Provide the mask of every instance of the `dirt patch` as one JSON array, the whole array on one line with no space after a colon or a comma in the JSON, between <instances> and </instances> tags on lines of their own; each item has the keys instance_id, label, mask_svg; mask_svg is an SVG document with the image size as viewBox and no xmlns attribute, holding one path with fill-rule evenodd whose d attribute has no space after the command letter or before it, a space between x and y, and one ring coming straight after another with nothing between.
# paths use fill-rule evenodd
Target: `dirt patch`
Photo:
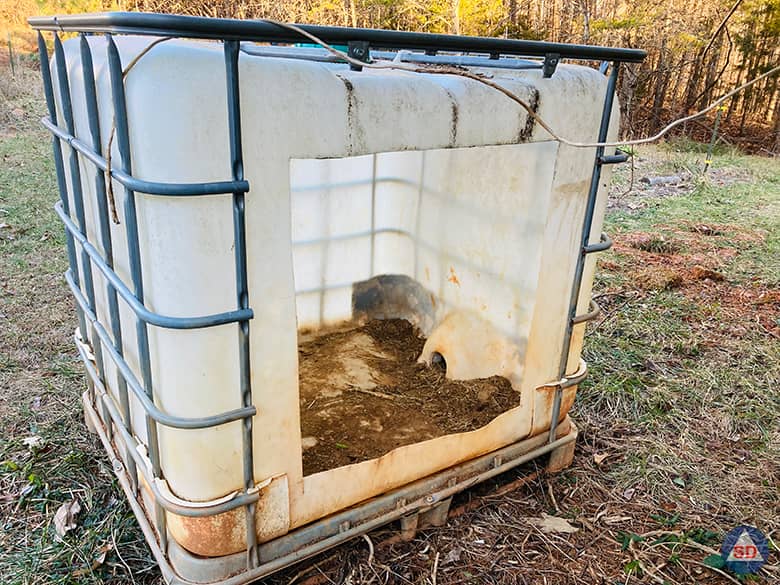
<instances>
[{"instance_id":1,"label":"dirt patch","mask_svg":"<svg viewBox=\"0 0 780 585\"><path fill-rule=\"evenodd\" d=\"M301 428L303 440L303 469L305 475L378 457L398 447L449 434L476 430L520 403L520 394L513 390L509 381L499 376L483 379L460 381L446 379L444 365L430 367L416 362L426 341L409 322L399 319L373 320L362 326L349 325L301 335L299 357Z\"/></svg>"},{"instance_id":2,"label":"dirt patch","mask_svg":"<svg viewBox=\"0 0 780 585\"><path fill-rule=\"evenodd\" d=\"M678 252L680 248L679 244L672 240L668 240L663 236L651 234L643 234L639 237L632 238L629 242L630 246L643 251L659 254L672 254Z\"/></svg>"},{"instance_id":3,"label":"dirt patch","mask_svg":"<svg viewBox=\"0 0 780 585\"><path fill-rule=\"evenodd\" d=\"M696 303L717 309L720 322L730 321L729 334L738 338L752 328L780 338L780 290L756 283L738 284L729 281L724 273L740 252L735 246L761 243L766 235L758 230L745 230L732 225L684 223L681 229L671 229L671 234L636 232L616 237L615 250L626 258L625 264L608 263L602 265L609 270L621 269L632 274L632 281L642 293L664 290L679 289L681 293Z\"/></svg>"}]
</instances>

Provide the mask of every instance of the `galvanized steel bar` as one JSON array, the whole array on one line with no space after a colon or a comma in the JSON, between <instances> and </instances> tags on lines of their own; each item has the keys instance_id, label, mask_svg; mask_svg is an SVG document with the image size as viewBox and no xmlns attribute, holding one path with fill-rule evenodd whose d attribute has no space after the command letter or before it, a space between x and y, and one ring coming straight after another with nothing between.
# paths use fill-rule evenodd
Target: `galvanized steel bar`
<instances>
[{"instance_id":1,"label":"galvanized steel bar","mask_svg":"<svg viewBox=\"0 0 780 585\"><path fill-rule=\"evenodd\" d=\"M601 167L600 160L604 153L604 147L597 147L595 157L582 227L580 252L577 257L567 314L567 319L558 371L558 379L565 378L576 315L578 301L580 294L585 264L589 243L601 175ZM614 62L608 79L605 100L603 106L597 142L603 142L607 139L617 81L619 73L619 62ZM562 389L559 385L555 390L549 434L549 442L555 441L562 396Z\"/></svg>"},{"instance_id":2,"label":"galvanized steel bar","mask_svg":"<svg viewBox=\"0 0 780 585\"><path fill-rule=\"evenodd\" d=\"M244 177L242 145L239 74L239 43L235 41L225 41L224 50L227 92L227 107L232 175L235 181L242 181ZM249 300L247 264L245 209L245 191L237 190L233 195L234 246L237 302L239 309L249 309ZM240 389L242 405L247 408L252 405L251 372L249 337L249 319L239 321L239 345ZM245 417L242 422L242 446L244 487L247 493L255 488L253 445L253 417ZM259 561L257 547L255 520L255 503L248 503L246 514L247 569L257 567Z\"/></svg>"},{"instance_id":3,"label":"galvanized steel bar","mask_svg":"<svg viewBox=\"0 0 780 585\"><path fill-rule=\"evenodd\" d=\"M78 306L84 311L86 317L94 326L99 338L106 346L107 353L124 377L130 389L139 401L148 416L164 426L174 428L191 430L208 428L234 422L257 414L254 406L244 407L206 417L198 417L190 418L174 416L163 412L155 405L133 373L126 361L113 346L110 334L98 320L96 315L89 308L86 299L74 281L72 273L67 271L64 278L71 289Z\"/></svg>"},{"instance_id":4,"label":"galvanized steel bar","mask_svg":"<svg viewBox=\"0 0 780 585\"><path fill-rule=\"evenodd\" d=\"M172 329L194 329L205 328L232 323L253 318L254 314L250 308L201 316L183 317L175 317L158 314L151 311L142 304L101 256L99 252L78 229L76 225L64 212L60 204L55 204L55 210L64 224L67 230L82 247L93 261L95 265L104 275L112 286L128 304L140 320L151 325Z\"/></svg>"},{"instance_id":5,"label":"galvanized steel bar","mask_svg":"<svg viewBox=\"0 0 780 585\"><path fill-rule=\"evenodd\" d=\"M619 164L628 161L630 157L627 153L617 151L614 155L604 155L599 158L599 163L603 165L606 164Z\"/></svg>"},{"instance_id":6,"label":"galvanized steel bar","mask_svg":"<svg viewBox=\"0 0 780 585\"><path fill-rule=\"evenodd\" d=\"M84 95L92 147L98 153L102 152L96 91L93 64L91 51L86 35L80 35L80 50ZM103 175L96 170L94 179L96 200L98 209L99 231L106 262L109 267L113 269L113 250L110 230L105 183ZM106 294L112 331L114 338L114 346L122 355L123 349L121 326L116 291L108 281L106 287ZM126 384L123 377L117 371L117 382L119 395L125 417L125 425L131 426L130 409ZM137 489L137 471L129 453L125 453L125 459L129 465L129 470L133 486ZM110 438L112 434L112 428L110 424L107 430ZM103 415L107 420L108 412L103 408Z\"/></svg>"},{"instance_id":7,"label":"galvanized steel bar","mask_svg":"<svg viewBox=\"0 0 780 585\"><path fill-rule=\"evenodd\" d=\"M433 53L444 51L543 57L548 54L558 54L563 59L603 60L630 62L642 62L647 52L637 49L615 48L490 37L478 37L313 25L297 25L302 29L331 44L346 44L350 42L368 42L372 49L409 49ZM109 13L63 15L29 18L28 22L34 29L102 33L131 34L226 40L264 41L280 43L310 42L310 40L289 29L261 20L223 19L177 15L113 12Z\"/></svg>"},{"instance_id":8,"label":"galvanized steel bar","mask_svg":"<svg viewBox=\"0 0 780 585\"><path fill-rule=\"evenodd\" d=\"M75 134L75 130L67 69L63 48L59 36L55 34L54 40L55 67L57 75L61 110L63 120L70 134ZM72 148L69 159L71 191L76 219L78 223L78 230L81 235L86 234L86 219L84 205L80 170L77 152ZM92 309L95 305L93 279L90 260L87 254L82 250L81 257L81 265L86 295ZM96 347L96 357L98 352L98 347Z\"/></svg>"},{"instance_id":9,"label":"galvanized steel bar","mask_svg":"<svg viewBox=\"0 0 780 585\"><path fill-rule=\"evenodd\" d=\"M442 55L429 55L424 53L405 50L396 52L392 51L371 51L371 58L375 60L395 60L405 63L409 63L429 65L452 65L462 67L496 68L520 70L534 70L542 68L542 63L538 61L525 60L510 58L495 59L484 56ZM241 51L246 54L254 56L301 60L329 63L345 63L344 59L321 48L284 47L261 45L247 43L241 45Z\"/></svg>"},{"instance_id":10,"label":"galvanized steel bar","mask_svg":"<svg viewBox=\"0 0 780 585\"><path fill-rule=\"evenodd\" d=\"M111 35L106 35L109 70L112 94L117 146L119 155L119 168L132 175L132 167L123 72L121 60L118 49ZM124 208L128 255L135 296L140 303L144 304L144 294L139 237L137 221L135 194L131 189L124 187ZM137 348L144 389L150 400L154 401L154 396L148 338L147 323L138 317L136 323ZM155 477L162 477L159 448L159 444L156 421L147 414L146 419L149 455ZM166 520L163 510L159 505L155 505L155 515L162 549L166 549L167 544Z\"/></svg>"},{"instance_id":11,"label":"galvanized steel bar","mask_svg":"<svg viewBox=\"0 0 780 585\"><path fill-rule=\"evenodd\" d=\"M55 125L57 122L57 113L47 47L43 35L39 32L37 36L41 72L45 98L50 119ZM69 216L70 212L69 199L65 174L62 149L60 140L53 136L52 141L53 157L55 166L59 196L64 213ZM70 268L74 271L77 285L79 284L78 277L78 266L75 247L71 234L65 229L67 254ZM80 329L83 335L87 335L86 323L82 311L77 308L77 315Z\"/></svg>"},{"instance_id":12,"label":"galvanized steel bar","mask_svg":"<svg viewBox=\"0 0 780 585\"><path fill-rule=\"evenodd\" d=\"M602 232L599 242L587 245L582 249L585 254L595 253L608 250L612 247L613 243L612 239L606 233Z\"/></svg>"},{"instance_id":13,"label":"galvanized steel bar","mask_svg":"<svg viewBox=\"0 0 780 585\"><path fill-rule=\"evenodd\" d=\"M121 416L105 386L101 384L99 388L100 401L108 408L110 419L103 424L115 424L119 430L119 435L132 454L133 462L140 470L145 481L155 500L167 511L180 516L195 518L209 517L231 511L245 505L249 502L255 502L259 500L259 493L245 494L236 494L233 498L210 505L199 502L192 506L186 506L170 500L161 493L149 468L149 462L142 457L141 450L143 446L123 425ZM84 351L77 343L77 348L90 378L96 383L100 381L96 370L89 361L89 356L85 355ZM100 432L106 432L102 428Z\"/></svg>"},{"instance_id":14,"label":"galvanized steel bar","mask_svg":"<svg viewBox=\"0 0 780 585\"><path fill-rule=\"evenodd\" d=\"M575 316L572 320L573 324L585 323L594 319L600 314L601 310L600 306L593 300L591 300L589 306L588 312L580 315Z\"/></svg>"},{"instance_id":15,"label":"galvanized steel bar","mask_svg":"<svg viewBox=\"0 0 780 585\"><path fill-rule=\"evenodd\" d=\"M121 169L111 167L111 176L125 187L135 192L153 195L178 197L201 196L232 193L237 190L248 190L248 183L244 181L222 181L198 183L174 183L147 181L136 178ZM42 124L56 136L66 142L104 172L109 168L106 159L97 153L85 143L74 136L43 118Z\"/></svg>"},{"instance_id":16,"label":"galvanized steel bar","mask_svg":"<svg viewBox=\"0 0 780 585\"><path fill-rule=\"evenodd\" d=\"M75 135L75 127L67 65L62 44L58 35L54 34L54 40L55 62L58 82L62 117L69 133ZM74 209L78 225L78 234L86 238L87 226L81 175L77 151L71 147L69 160L71 187ZM92 265L89 256L82 247L81 252L81 266L86 294L90 309L96 311L96 305ZM105 381L105 371L103 359L102 343L93 343L93 349L98 371L101 379ZM97 336L94 327L89 337L95 341ZM87 338L87 331L81 333Z\"/></svg>"},{"instance_id":17,"label":"galvanized steel bar","mask_svg":"<svg viewBox=\"0 0 780 585\"><path fill-rule=\"evenodd\" d=\"M581 362L580 373L566 378L557 384L561 389L564 389L575 386L582 382L586 378L588 373L586 364L583 359Z\"/></svg>"}]
</instances>

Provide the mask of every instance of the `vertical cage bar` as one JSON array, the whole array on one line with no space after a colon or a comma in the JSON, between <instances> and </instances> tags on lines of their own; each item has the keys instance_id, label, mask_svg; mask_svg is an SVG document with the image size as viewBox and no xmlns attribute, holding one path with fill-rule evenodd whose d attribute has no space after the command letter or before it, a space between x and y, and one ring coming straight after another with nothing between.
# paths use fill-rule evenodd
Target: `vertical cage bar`
<instances>
[{"instance_id":1,"label":"vertical cage bar","mask_svg":"<svg viewBox=\"0 0 780 585\"><path fill-rule=\"evenodd\" d=\"M239 41L225 41L224 47L227 90L227 108L229 128L232 179L237 180L244 180L241 127L238 59L239 55ZM238 309L249 309L246 244L245 205L245 192L239 191L233 193L233 221L234 225L236 289ZM250 374L249 333L249 320L241 320L239 325L240 391L243 406L252 406L252 395ZM252 416L242 419L242 445L244 482L246 491L254 489L253 426ZM247 568L254 568L259 564L255 525L255 503L247 504L246 514Z\"/></svg>"},{"instance_id":2,"label":"vertical cage bar","mask_svg":"<svg viewBox=\"0 0 780 585\"><path fill-rule=\"evenodd\" d=\"M119 154L118 161L122 171L132 175L132 167L123 70L120 55L112 35L106 35L109 70L113 102L116 139ZM133 191L124 187L124 207L127 244L131 276L135 295L139 302L144 303L144 294L135 195ZM154 400L149 349L147 323L136 316L136 331L139 359L144 389L150 400ZM146 420L149 456L155 477L162 478L160 459L158 435L156 423L147 413ZM161 548L167 550L166 520L164 511L159 504L155 502L155 517L159 533Z\"/></svg>"},{"instance_id":3,"label":"vertical cage bar","mask_svg":"<svg viewBox=\"0 0 780 585\"><path fill-rule=\"evenodd\" d=\"M421 282L422 279L419 270L419 254L421 239L420 231L421 229L421 219L422 204L424 192L424 183L426 155L424 149L421 153L420 169L418 183L418 189L415 216L414 241L414 263L413 270L414 278Z\"/></svg>"},{"instance_id":4,"label":"vertical cage bar","mask_svg":"<svg viewBox=\"0 0 780 585\"><path fill-rule=\"evenodd\" d=\"M48 51L42 34L38 31L37 38L44 93L50 120L56 126L58 121L53 85L49 63ZM57 137L53 136L52 141L53 155L60 199L64 213L70 217L70 209L61 142ZM80 282L74 240L71 234L65 229L67 252L71 274L77 286ZM77 313L79 324L79 329L83 338L87 334L86 321L83 312L77 305ZM58 67L55 59L55 69Z\"/></svg>"},{"instance_id":5,"label":"vertical cage bar","mask_svg":"<svg viewBox=\"0 0 780 585\"><path fill-rule=\"evenodd\" d=\"M59 35L55 34L54 39L55 60L63 121L69 134L76 136L67 66L62 44ZM77 151L70 146L69 167L74 209L80 233L87 237L87 228L80 169ZM84 286L90 310L96 311L92 265L91 261L86 251L82 247L80 252ZM97 335L93 328L91 332L92 347L101 381L105 381L105 375L101 344L97 341ZM85 329L83 335L85 341L91 341L86 335Z\"/></svg>"},{"instance_id":6,"label":"vertical cage bar","mask_svg":"<svg viewBox=\"0 0 780 585\"><path fill-rule=\"evenodd\" d=\"M582 226L580 244L569 302L566 326L558 372L558 379L562 380L566 375L568 361L575 319L587 254L585 250L589 243L601 175L602 164L600 160L604 153L605 148L600 146L596 148L592 174L585 213ZM608 134L617 81L619 73L619 62L612 62L612 71L609 75L598 135L598 142L605 142ZM563 390L559 385L555 391L549 435L549 442L555 441L557 429Z\"/></svg>"},{"instance_id":7,"label":"vertical cage bar","mask_svg":"<svg viewBox=\"0 0 780 585\"><path fill-rule=\"evenodd\" d=\"M372 172L371 191L370 195L371 199L370 236L370 262L368 279L374 277L375 261L376 231L376 198L377 176L377 160L378 156L375 152L372 156Z\"/></svg>"},{"instance_id":8,"label":"vertical cage bar","mask_svg":"<svg viewBox=\"0 0 780 585\"><path fill-rule=\"evenodd\" d=\"M87 37L82 34L80 40L81 58L86 106L92 147L94 151L103 156L98 106L92 54ZM112 270L114 266L113 248L109 220L109 214L105 181L110 179L95 167L95 188L99 219L99 230L106 263ZM114 347L120 356L124 356L123 341L117 291L110 282L106 279L106 292L108 301L109 315L114 343ZM131 414L126 380L117 369L117 383L121 410L126 428L132 432ZM129 452L130 446L125 444L125 455L133 490L138 489L138 480L135 462ZM112 427L106 409L104 408L106 427L110 439Z\"/></svg>"}]
</instances>

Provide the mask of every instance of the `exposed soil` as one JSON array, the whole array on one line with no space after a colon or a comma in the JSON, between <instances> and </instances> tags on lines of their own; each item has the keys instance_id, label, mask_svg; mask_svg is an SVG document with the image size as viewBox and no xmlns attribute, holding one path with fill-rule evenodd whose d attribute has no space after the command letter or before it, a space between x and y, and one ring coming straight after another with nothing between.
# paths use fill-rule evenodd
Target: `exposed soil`
<instances>
[{"instance_id":1,"label":"exposed soil","mask_svg":"<svg viewBox=\"0 0 780 585\"><path fill-rule=\"evenodd\" d=\"M729 321L719 320L721 326L728 324L728 335L741 338L749 328L780 339L780 291L757 282L741 284L730 282L723 272L739 253L739 247L762 242L765 236L760 230L747 230L731 225L689 223L679 226L667 235L639 232L621 235L616 238L615 250L624 255L626 262L623 268L631 271L635 283L640 291L668 290L679 289L682 294L699 304L718 306ZM617 267L606 262L606 269Z\"/></svg>"},{"instance_id":2,"label":"exposed soil","mask_svg":"<svg viewBox=\"0 0 780 585\"><path fill-rule=\"evenodd\" d=\"M427 366L416 362L426 341L408 321L397 319L370 321L362 326L348 325L301 335L299 355L301 426L303 441L303 469L305 475L378 457L398 447L453 433L466 432L482 427L500 414L518 405L521 395L513 390L509 381L501 376L466 381L446 379L444 365Z\"/></svg>"}]
</instances>

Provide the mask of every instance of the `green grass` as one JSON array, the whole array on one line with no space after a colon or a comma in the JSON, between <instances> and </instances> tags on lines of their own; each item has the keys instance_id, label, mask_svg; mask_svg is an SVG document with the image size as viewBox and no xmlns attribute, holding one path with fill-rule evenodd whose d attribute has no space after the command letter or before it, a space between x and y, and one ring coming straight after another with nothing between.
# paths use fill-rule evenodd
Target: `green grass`
<instances>
[{"instance_id":1,"label":"green grass","mask_svg":"<svg viewBox=\"0 0 780 585\"><path fill-rule=\"evenodd\" d=\"M118 582L157 583L157 571L102 450L83 425L79 399L85 387L82 367L73 350L74 309L61 276L67 266L63 229L51 208L57 199L49 136L35 127L0 137L0 368L0 497L0 515L3 525L0 534L0 572L2 584L73 584ZM77 528L58 541L51 521L59 505L78 498L82 509ZM42 441L32 449L22 442L29 437L39 437Z\"/></svg>"},{"instance_id":2,"label":"green grass","mask_svg":"<svg viewBox=\"0 0 780 585\"><path fill-rule=\"evenodd\" d=\"M592 372L576 408L587 423L585 431L610 436L609 425L632 428L632 441L623 461L606 472L619 487L635 486L648 495L647 503L690 498L681 523L716 509L735 523L748 520L767 532L780 529L776 503L780 456L780 345L776 334L757 324L749 297L736 307L720 298L722 291L776 291L780 280L780 166L777 162L727 153L714 162L720 172L739 171L735 181L722 185L698 175L695 190L685 195L654 198L639 210L620 210L608 216L606 226L618 243L633 232L650 233L649 243L677 241L679 250L642 245L636 250L607 253L608 269L599 271L593 293L606 294L606 319L589 331L584 352ZM718 270L726 280L720 285L706 282L687 290L688 282L665 291L643 288L636 277L644 256L643 252L681 255L691 266L728 251ZM654 154L667 160L657 166L659 173L668 172L669 166L695 168L697 153L663 150ZM689 233L691 224L723 225L718 235L703 236ZM730 526L722 520L707 526L725 532ZM780 296L771 304L776 327ZM677 270L679 263L658 264Z\"/></svg>"}]
</instances>

